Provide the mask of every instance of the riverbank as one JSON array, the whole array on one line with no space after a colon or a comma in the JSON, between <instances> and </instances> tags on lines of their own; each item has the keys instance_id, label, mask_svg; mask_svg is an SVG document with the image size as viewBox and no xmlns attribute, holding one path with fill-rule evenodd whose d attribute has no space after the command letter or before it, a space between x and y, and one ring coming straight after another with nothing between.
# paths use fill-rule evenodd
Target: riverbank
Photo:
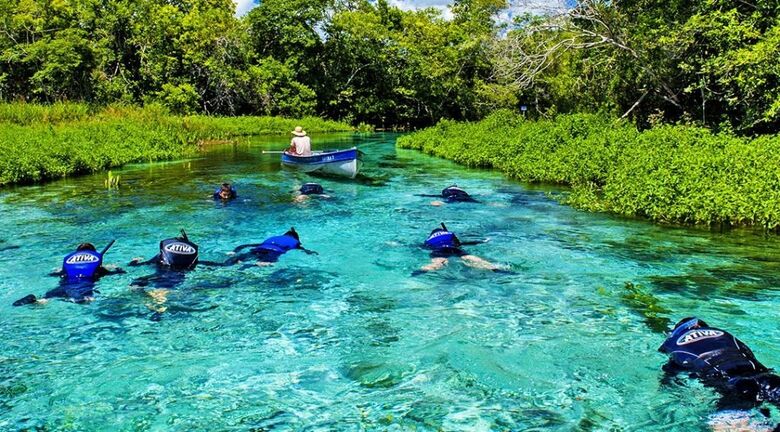
<instances>
[{"instance_id":1,"label":"riverbank","mask_svg":"<svg viewBox=\"0 0 780 432\"><path fill-rule=\"evenodd\" d=\"M660 126L639 133L632 124L596 115L562 115L552 120L525 121L523 117L508 111L499 111L479 122L467 123L443 121L433 127L399 138L398 147L418 150L472 167L495 168L518 180L572 186L572 191L563 198L563 202L582 209L642 217L658 222L734 226L757 226L774 230L780 227L780 136L763 136L752 139L713 133L707 129L689 126Z\"/></svg>"},{"instance_id":2,"label":"riverbank","mask_svg":"<svg viewBox=\"0 0 780 432\"><path fill-rule=\"evenodd\" d=\"M267 134L288 134L297 125L302 125L310 133L350 131L354 129L348 124L311 117L288 119L276 117L234 117L176 116L156 107L137 108L113 107L94 109L84 104L56 104L48 106L25 104L0 104L0 178L0 185L32 183L69 176L100 171L130 163L158 161L192 156L196 154L204 141L223 140L250 135Z\"/></svg>"}]
</instances>

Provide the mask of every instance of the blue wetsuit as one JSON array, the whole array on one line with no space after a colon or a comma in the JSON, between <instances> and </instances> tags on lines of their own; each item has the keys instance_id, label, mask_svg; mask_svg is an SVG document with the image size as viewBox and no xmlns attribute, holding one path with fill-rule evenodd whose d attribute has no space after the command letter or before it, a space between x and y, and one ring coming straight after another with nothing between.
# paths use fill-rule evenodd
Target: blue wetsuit
<instances>
[{"instance_id":1,"label":"blue wetsuit","mask_svg":"<svg viewBox=\"0 0 780 432\"><path fill-rule=\"evenodd\" d=\"M741 341L726 331L709 326L701 320L690 318L679 323L671 334L659 348L659 351L669 355L669 362L663 368L668 375L680 372L689 372L706 384L715 388L728 397L735 396L745 401L756 403L763 401L780 402L780 378L757 360L751 350Z\"/></svg>"},{"instance_id":2,"label":"blue wetsuit","mask_svg":"<svg viewBox=\"0 0 780 432\"><path fill-rule=\"evenodd\" d=\"M232 257L225 262L225 265L231 265L254 258L261 262L277 262L280 257L291 250L301 250L308 254L318 254L303 247L295 230L292 228L283 235L271 237L258 244L248 244L239 246L233 250L237 252L245 248L251 247L250 251Z\"/></svg>"},{"instance_id":3,"label":"blue wetsuit","mask_svg":"<svg viewBox=\"0 0 780 432\"><path fill-rule=\"evenodd\" d=\"M445 258L454 256L459 257L467 254L461 249L462 243L455 234L447 230L443 223L441 228L434 229L425 241L425 247L431 249L431 257L443 257Z\"/></svg>"}]
</instances>

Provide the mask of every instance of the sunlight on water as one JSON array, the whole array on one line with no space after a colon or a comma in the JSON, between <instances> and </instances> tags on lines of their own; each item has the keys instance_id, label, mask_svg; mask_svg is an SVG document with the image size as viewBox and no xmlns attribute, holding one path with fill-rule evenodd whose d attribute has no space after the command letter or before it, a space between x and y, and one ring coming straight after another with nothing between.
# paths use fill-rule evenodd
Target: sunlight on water
<instances>
[{"instance_id":1,"label":"sunlight on water","mask_svg":"<svg viewBox=\"0 0 780 432\"><path fill-rule=\"evenodd\" d=\"M212 147L200 159L125 167L118 190L105 190L103 174L0 191L0 329L0 430L146 431L241 430L421 430L473 431L504 430L705 430L718 396L687 378L667 388L658 384L664 357L656 351L668 322L693 313L739 336L768 366L780 366L776 317L780 279L780 244L776 238L745 231L719 232L669 227L575 211L549 198L557 190L517 184L494 173L467 169L413 152L394 149L394 135L312 137L322 147L358 145L366 153L364 175L354 181L320 180L331 198L294 202L296 188L312 178L281 170L278 155L262 155L261 150L284 148L286 138L257 138L244 143ZM153 269L125 267L134 256L153 257L159 241L184 229L200 247L202 259L222 261L234 247L284 233L295 225L304 245L320 255L289 252L271 267L196 268L170 292L161 321L149 320L156 300L130 284ZM28 293L39 295L55 287L58 281L47 275L78 242L91 241L101 247L114 237L118 241L105 260L126 268L127 274L102 278L95 301L85 306L56 300L42 306L14 308L10 303ZM431 260L419 244L442 221L463 238L490 240L467 251L506 268L507 274L472 269L455 258L440 272L412 277L411 273ZM416 194L435 193L454 182L472 193L481 202L435 206ZM236 183L240 197L225 206L209 196L224 179Z\"/></svg>"}]
</instances>

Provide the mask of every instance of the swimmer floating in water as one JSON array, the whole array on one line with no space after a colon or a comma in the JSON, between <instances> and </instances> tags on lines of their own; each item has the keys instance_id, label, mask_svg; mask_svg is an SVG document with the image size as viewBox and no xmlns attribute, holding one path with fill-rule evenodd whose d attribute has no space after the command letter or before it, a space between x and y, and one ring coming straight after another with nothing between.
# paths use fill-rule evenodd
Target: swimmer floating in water
<instances>
[{"instance_id":1,"label":"swimmer floating in water","mask_svg":"<svg viewBox=\"0 0 780 432\"><path fill-rule=\"evenodd\" d=\"M257 259L257 265L262 266L266 266L277 261L282 255L292 250L300 250L308 254L318 255L316 251L309 250L303 247L300 241L299 236L293 226L289 231L280 236L270 237L261 243L255 244L247 244L236 247L233 252L237 253L246 248L252 248L249 252L245 252L234 256L228 259L224 265L231 265L253 259Z\"/></svg>"},{"instance_id":2,"label":"swimmer floating in water","mask_svg":"<svg viewBox=\"0 0 780 432\"><path fill-rule=\"evenodd\" d=\"M309 196L318 196L324 198L330 198L330 196L326 195L323 188L320 184L316 183L306 183L300 187L299 191L299 195L295 197L295 202L301 202L305 201L311 197Z\"/></svg>"},{"instance_id":3,"label":"swimmer floating in water","mask_svg":"<svg viewBox=\"0 0 780 432\"><path fill-rule=\"evenodd\" d=\"M765 401L780 406L780 378L758 361L751 350L741 341L726 331L712 327L703 321L693 317L687 317L678 322L664 343L659 347L659 351L669 355L669 361L663 368L665 374L664 381L681 372L688 373L699 379L706 385L719 391L723 396L719 404L720 408L733 409L742 409L756 407ZM716 423L713 428L718 428Z\"/></svg>"},{"instance_id":4,"label":"swimmer floating in water","mask_svg":"<svg viewBox=\"0 0 780 432\"><path fill-rule=\"evenodd\" d=\"M61 277L60 286L46 293L42 299L38 299L35 295L30 294L14 302L12 306L20 306L35 303L44 303L52 298L62 298L77 303L87 302L94 299L93 294L98 291L94 289L94 284L101 276L125 273L122 269L103 267L103 257L116 240L112 240L101 252L97 252L95 246L90 243L81 243L74 252L66 256L63 260L62 269L49 275Z\"/></svg>"},{"instance_id":5,"label":"swimmer floating in water","mask_svg":"<svg viewBox=\"0 0 780 432\"><path fill-rule=\"evenodd\" d=\"M168 291L184 282L186 272L194 269L198 264L210 266L222 266L221 263L199 260L198 251L198 245L190 241L185 231L181 229L181 236L162 240L159 245L159 253L149 260L144 261L140 258L133 259L129 266L156 265L156 273L135 279L131 284L134 287L144 288L151 285L155 288L145 292L154 300L155 304L149 308L155 311L151 320L159 320L166 309L163 305L167 302Z\"/></svg>"},{"instance_id":6,"label":"swimmer floating in water","mask_svg":"<svg viewBox=\"0 0 780 432\"><path fill-rule=\"evenodd\" d=\"M456 185L452 185L442 190L441 195L431 195L421 194L417 196L442 198L444 201L432 201L430 205L436 206L440 206L445 203L466 202L478 202L464 190Z\"/></svg>"},{"instance_id":7,"label":"swimmer floating in water","mask_svg":"<svg viewBox=\"0 0 780 432\"><path fill-rule=\"evenodd\" d=\"M469 267L497 272L505 271L494 264L476 256L467 253L460 247L464 245L473 245L483 243L486 241L477 241L463 242L453 233L448 230L444 223L441 223L441 228L434 229L424 243L425 247L431 250L431 255L432 259L429 264L414 272L413 275L418 275L433 271L439 270L449 263L449 257L458 257Z\"/></svg>"},{"instance_id":8,"label":"swimmer floating in water","mask_svg":"<svg viewBox=\"0 0 780 432\"><path fill-rule=\"evenodd\" d=\"M229 183L224 183L214 192L213 197L216 200L228 201L237 198L237 192L234 186Z\"/></svg>"}]
</instances>

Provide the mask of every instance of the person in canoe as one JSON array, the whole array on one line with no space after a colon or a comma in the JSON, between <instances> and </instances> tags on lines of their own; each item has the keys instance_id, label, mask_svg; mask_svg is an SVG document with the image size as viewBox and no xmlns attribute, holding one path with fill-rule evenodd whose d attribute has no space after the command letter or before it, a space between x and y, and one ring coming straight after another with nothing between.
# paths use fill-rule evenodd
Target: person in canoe
<instances>
[{"instance_id":1,"label":"person in canoe","mask_svg":"<svg viewBox=\"0 0 780 432\"><path fill-rule=\"evenodd\" d=\"M65 256L61 270L49 274L60 277L60 283L58 287L49 291L40 299L34 295L30 294L14 302L12 306L21 306L36 303L44 303L53 298L60 298L77 303L87 302L94 299L94 286L96 281L103 276L121 274L125 271L114 266L103 266L103 256L114 243L112 240L102 251L98 252L92 243L83 243L78 246L75 251Z\"/></svg>"},{"instance_id":2,"label":"person in canoe","mask_svg":"<svg viewBox=\"0 0 780 432\"><path fill-rule=\"evenodd\" d=\"M751 408L765 401L780 406L780 376L773 374L771 370L758 361L748 346L728 332L711 326L696 317L688 317L679 321L658 350L669 356L669 362L662 367L665 373L663 383L669 382L670 378L680 373L690 374L721 393L724 398L719 402L720 407L739 408Z\"/></svg>"},{"instance_id":3,"label":"person in canoe","mask_svg":"<svg viewBox=\"0 0 780 432\"><path fill-rule=\"evenodd\" d=\"M137 288L145 288L151 285L153 289L145 291L152 299L154 304L148 306L154 313L151 318L154 321L159 321L166 309L165 305L169 291L184 282L186 272L195 269L196 265L217 266L222 266L221 263L199 260L198 245L189 240L186 233L182 228L180 236L162 240L159 245L159 253L149 260L144 261L139 257L130 262L129 266L134 266L152 265L156 267L155 273L137 278L131 282L131 286Z\"/></svg>"},{"instance_id":4,"label":"person in canoe","mask_svg":"<svg viewBox=\"0 0 780 432\"><path fill-rule=\"evenodd\" d=\"M305 132L301 126L297 126L293 132L292 130L293 137L291 141L290 146L287 151L288 154L295 156L312 156L311 147L311 143L310 139Z\"/></svg>"},{"instance_id":5,"label":"person in canoe","mask_svg":"<svg viewBox=\"0 0 780 432\"><path fill-rule=\"evenodd\" d=\"M454 257L460 258L465 265L473 268L498 272L505 272L496 265L474 255L469 254L461 248L465 245L474 245L486 242L484 241L475 241L463 242L452 232L448 230L444 223L441 223L441 228L437 228L432 231L424 243L425 248L431 250L431 262L413 273L414 276L441 269L449 263L449 258Z\"/></svg>"},{"instance_id":6,"label":"person in canoe","mask_svg":"<svg viewBox=\"0 0 780 432\"><path fill-rule=\"evenodd\" d=\"M262 266L267 266L277 261L284 254L292 250L300 250L308 254L312 254L317 255L317 252L304 248L300 241L299 236L294 227L290 227L292 228L280 236L270 237L261 243L253 244L246 244L236 247L233 252L237 254L229 258L224 264L227 266L253 259L257 260L257 265ZM245 248L252 248L249 252L238 253Z\"/></svg>"},{"instance_id":7,"label":"person in canoe","mask_svg":"<svg viewBox=\"0 0 780 432\"><path fill-rule=\"evenodd\" d=\"M229 183L223 183L219 188L214 191L213 198L216 200L228 201L237 198L237 193L236 188Z\"/></svg>"},{"instance_id":8,"label":"person in canoe","mask_svg":"<svg viewBox=\"0 0 780 432\"><path fill-rule=\"evenodd\" d=\"M463 189L456 185L452 185L442 190L441 194L437 195L421 194L418 196L442 198L442 201L438 200L430 202L432 206L440 206L445 203L468 202L478 202Z\"/></svg>"}]
</instances>

